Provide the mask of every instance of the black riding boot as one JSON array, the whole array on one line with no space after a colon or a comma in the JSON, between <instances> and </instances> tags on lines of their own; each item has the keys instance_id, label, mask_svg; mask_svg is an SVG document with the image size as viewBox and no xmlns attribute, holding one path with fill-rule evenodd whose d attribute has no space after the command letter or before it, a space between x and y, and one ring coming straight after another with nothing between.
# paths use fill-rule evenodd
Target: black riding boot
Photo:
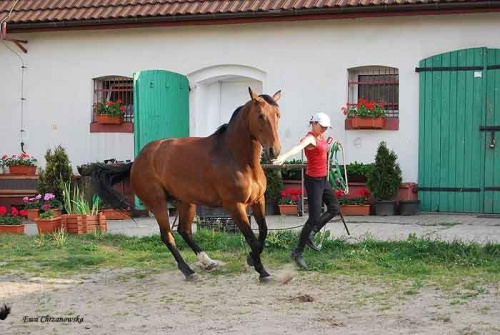
<instances>
[{"instance_id":1,"label":"black riding boot","mask_svg":"<svg viewBox=\"0 0 500 335\"><path fill-rule=\"evenodd\" d=\"M320 224L312 229L308 239L306 243L312 250L319 251L321 250L319 246L315 243L315 237L318 232L335 216L335 214L328 212L324 212L320 218Z\"/></svg>"}]
</instances>

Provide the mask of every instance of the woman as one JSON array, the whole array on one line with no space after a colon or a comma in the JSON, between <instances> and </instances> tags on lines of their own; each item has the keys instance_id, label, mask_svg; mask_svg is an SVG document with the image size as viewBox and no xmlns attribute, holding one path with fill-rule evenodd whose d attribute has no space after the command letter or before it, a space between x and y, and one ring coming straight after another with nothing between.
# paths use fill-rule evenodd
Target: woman
<instances>
[{"instance_id":1,"label":"woman","mask_svg":"<svg viewBox=\"0 0 500 335\"><path fill-rule=\"evenodd\" d=\"M305 175L305 186L307 193L309 209L309 217L302 230L299 239L297 247L292 251L291 256L301 268L307 269L307 265L303 258L303 252L306 244L316 251L320 251L314 242L314 237L332 218L340 213L340 209L332 188L327 179L328 172L327 161L329 147L324 135L328 128L331 128L330 119L325 113L315 113L310 120L311 129L305 137L300 142L297 146L273 160L273 164L280 165L284 163L286 159L299 153L304 149L307 160L307 165ZM321 215L323 201L327 205L327 211Z\"/></svg>"}]
</instances>

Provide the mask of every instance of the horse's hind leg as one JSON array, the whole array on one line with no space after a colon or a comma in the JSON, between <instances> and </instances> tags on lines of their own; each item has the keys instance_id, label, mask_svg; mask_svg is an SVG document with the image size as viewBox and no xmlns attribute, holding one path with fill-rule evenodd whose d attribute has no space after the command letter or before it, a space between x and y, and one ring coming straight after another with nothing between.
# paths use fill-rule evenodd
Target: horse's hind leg
<instances>
[{"instance_id":1,"label":"horse's hind leg","mask_svg":"<svg viewBox=\"0 0 500 335\"><path fill-rule=\"evenodd\" d=\"M265 202L263 198L261 201L251 206L253 215L256 221L259 228L259 235L258 240L260 244L259 254L263 253L265 242L268 232L267 224L265 218ZM247 263L250 267L254 265L253 260L250 254L247 257Z\"/></svg>"},{"instance_id":2,"label":"horse's hind leg","mask_svg":"<svg viewBox=\"0 0 500 335\"><path fill-rule=\"evenodd\" d=\"M186 263L183 259L179 251L176 247L175 240L172 234L168 214L166 196L162 186L149 186L148 190L142 194L137 194L143 202L154 215L159 226L162 240L174 257L177 263L179 270L185 275L186 279L191 279L194 272Z\"/></svg>"},{"instance_id":3,"label":"horse's hind leg","mask_svg":"<svg viewBox=\"0 0 500 335\"><path fill-rule=\"evenodd\" d=\"M269 279L270 275L265 269L262 263L260 258L260 254L263 250L263 246L259 240L257 239L250 226L249 220L246 214L245 207L242 203L237 203L233 205L225 205L224 207L231 215L233 219L240 229L244 236L251 249L250 256L253 262L254 267L256 271L260 274L260 280L265 281Z\"/></svg>"},{"instance_id":4,"label":"horse's hind leg","mask_svg":"<svg viewBox=\"0 0 500 335\"><path fill-rule=\"evenodd\" d=\"M191 204L179 202L175 204L179 214L179 219L178 232L190 247L197 256L200 262L202 263L206 270L210 270L217 267L218 263L210 258L198 245L193 239L192 234L192 224L195 214L196 206Z\"/></svg>"}]
</instances>

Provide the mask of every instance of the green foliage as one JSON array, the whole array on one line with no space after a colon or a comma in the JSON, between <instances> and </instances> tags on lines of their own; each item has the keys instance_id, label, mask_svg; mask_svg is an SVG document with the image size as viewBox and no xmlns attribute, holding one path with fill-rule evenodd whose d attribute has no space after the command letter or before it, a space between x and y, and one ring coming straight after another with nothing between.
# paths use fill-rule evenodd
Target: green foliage
<instances>
[{"instance_id":1,"label":"green foliage","mask_svg":"<svg viewBox=\"0 0 500 335\"><path fill-rule=\"evenodd\" d=\"M388 149L385 142L380 142L375 160L375 165L368 175L368 180L367 184L375 199L380 200L392 200L398 194L402 181L402 173L398 163L397 162L397 156L393 151Z\"/></svg>"},{"instance_id":2,"label":"green foliage","mask_svg":"<svg viewBox=\"0 0 500 335\"><path fill-rule=\"evenodd\" d=\"M96 113L96 114L101 115L120 116L122 112L126 110L126 107L122 105L122 101L120 100L115 101L117 102L102 100L104 101L97 102L94 106Z\"/></svg>"},{"instance_id":3,"label":"green foliage","mask_svg":"<svg viewBox=\"0 0 500 335\"><path fill-rule=\"evenodd\" d=\"M45 211L39 215L40 220L41 219L45 219L54 218L56 217L56 215L52 210L49 210Z\"/></svg>"},{"instance_id":4,"label":"green foliage","mask_svg":"<svg viewBox=\"0 0 500 335\"><path fill-rule=\"evenodd\" d=\"M63 181L67 181L73 179L72 168L68 156L65 150L62 146L59 146L53 150L48 149L45 156L46 162L45 169L41 169L39 176L38 187L39 192L43 194L46 193L51 193L55 195L56 199L63 200Z\"/></svg>"},{"instance_id":5,"label":"green foliage","mask_svg":"<svg viewBox=\"0 0 500 335\"><path fill-rule=\"evenodd\" d=\"M278 201L280 197L280 192L283 188L283 184L282 179L280 175L279 170L269 169L264 170L267 181L267 185L265 193L265 197L266 201ZM262 154L261 159L261 164L268 164L270 163Z\"/></svg>"},{"instance_id":6,"label":"green foliage","mask_svg":"<svg viewBox=\"0 0 500 335\"><path fill-rule=\"evenodd\" d=\"M18 216L0 216L0 225L19 225L21 224L23 220L22 217Z\"/></svg>"},{"instance_id":7,"label":"green foliage","mask_svg":"<svg viewBox=\"0 0 500 335\"><path fill-rule=\"evenodd\" d=\"M355 117L366 118L371 118L386 117L386 112L384 107L384 103L381 102L369 101L365 99L359 99L356 105L351 105L343 108L343 113L349 118Z\"/></svg>"},{"instance_id":8,"label":"green foliage","mask_svg":"<svg viewBox=\"0 0 500 335\"><path fill-rule=\"evenodd\" d=\"M281 169L281 175L283 180L301 180L301 169L293 169L283 168L285 169ZM301 164L305 163L302 160L298 159L292 159L294 160L285 161L284 164Z\"/></svg>"},{"instance_id":9,"label":"green foliage","mask_svg":"<svg viewBox=\"0 0 500 335\"><path fill-rule=\"evenodd\" d=\"M347 174L349 178L352 176L360 176L367 177L368 173L373 169L374 165L373 163L368 164L360 163L356 162L358 161L354 161L354 162L347 164L346 167ZM343 173L343 168L342 171Z\"/></svg>"}]
</instances>

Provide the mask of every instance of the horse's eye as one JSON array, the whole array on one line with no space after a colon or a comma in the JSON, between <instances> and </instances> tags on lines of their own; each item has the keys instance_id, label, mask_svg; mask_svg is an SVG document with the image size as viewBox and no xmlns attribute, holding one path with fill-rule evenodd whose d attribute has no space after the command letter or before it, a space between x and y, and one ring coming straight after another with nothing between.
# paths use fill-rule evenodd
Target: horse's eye
<instances>
[{"instance_id":1,"label":"horse's eye","mask_svg":"<svg viewBox=\"0 0 500 335\"><path fill-rule=\"evenodd\" d=\"M263 114L259 114L259 119L263 120L264 119L264 115Z\"/></svg>"}]
</instances>

